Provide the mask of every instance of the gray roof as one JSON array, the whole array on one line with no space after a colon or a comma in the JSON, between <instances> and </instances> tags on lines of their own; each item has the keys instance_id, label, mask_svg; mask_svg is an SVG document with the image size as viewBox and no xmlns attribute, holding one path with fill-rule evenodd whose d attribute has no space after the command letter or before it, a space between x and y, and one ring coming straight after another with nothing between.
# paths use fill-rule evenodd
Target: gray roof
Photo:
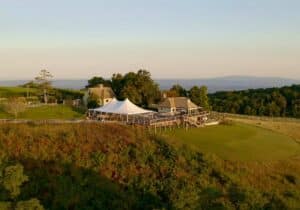
<instances>
[{"instance_id":1,"label":"gray roof","mask_svg":"<svg viewBox=\"0 0 300 210\"><path fill-rule=\"evenodd\" d=\"M198 107L198 106L192 102L189 98L183 97L170 97L166 98L160 103L158 105L159 108L183 108L188 110L193 109L199 108Z\"/></svg>"}]
</instances>

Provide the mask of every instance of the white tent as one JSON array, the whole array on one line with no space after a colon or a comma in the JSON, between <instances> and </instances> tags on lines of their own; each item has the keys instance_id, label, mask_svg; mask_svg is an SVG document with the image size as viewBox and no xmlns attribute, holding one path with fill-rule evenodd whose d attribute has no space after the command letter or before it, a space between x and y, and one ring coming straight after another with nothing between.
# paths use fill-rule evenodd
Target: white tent
<instances>
[{"instance_id":1,"label":"white tent","mask_svg":"<svg viewBox=\"0 0 300 210\"><path fill-rule=\"evenodd\" d=\"M94 109L91 110L98 112L104 112L108 111L112 109L112 107L116 106L116 103L117 105L119 101L115 98L113 98L110 102L101 107Z\"/></svg>"},{"instance_id":2,"label":"white tent","mask_svg":"<svg viewBox=\"0 0 300 210\"><path fill-rule=\"evenodd\" d=\"M104 113L118 114L121 115L135 115L142 114L153 113L153 111L144 109L137 106L130 101L131 100L126 99L123 101L119 101L115 99L114 98L111 102L102 107L97 108L92 111Z\"/></svg>"}]
</instances>

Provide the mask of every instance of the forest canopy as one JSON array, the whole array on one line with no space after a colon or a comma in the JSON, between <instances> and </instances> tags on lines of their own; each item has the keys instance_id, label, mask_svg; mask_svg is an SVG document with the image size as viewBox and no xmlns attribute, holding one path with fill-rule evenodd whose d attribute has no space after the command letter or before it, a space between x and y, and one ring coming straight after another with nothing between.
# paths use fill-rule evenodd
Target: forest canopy
<instances>
[{"instance_id":1,"label":"forest canopy","mask_svg":"<svg viewBox=\"0 0 300 210\"><path fill-rule=\"evenodd\" d=\"M284 116L293 117L300 117L300 85L294 85L278 88L256 89L245 90L241 91L230 91L218 92L213 94L209 94L209 97L212 108L214 111L231 113L238 114L256 115L263 116L286 117Z\"/></svg>"}]
</instances>

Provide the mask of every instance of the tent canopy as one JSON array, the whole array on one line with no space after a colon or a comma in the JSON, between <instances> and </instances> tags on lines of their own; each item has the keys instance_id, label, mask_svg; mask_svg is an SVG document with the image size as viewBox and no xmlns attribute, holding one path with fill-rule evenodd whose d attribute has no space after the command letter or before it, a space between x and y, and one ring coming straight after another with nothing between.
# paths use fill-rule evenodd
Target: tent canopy
<instances>
[{"instance_id":1,"label":"tent canopy","mask_svg":"<svg viewBox=\"0 0 300 210\"><path fill-rule=\"evenodd\" d=\"M114 98L111 102L101 107L94 109L93 110L93 111L105 113L119 114L124 115L131 115L144 114L151 113L154 111L144 109L139 107L132 103L129 99L125 99L124 101L118 101L118 100Z\"/></svg>"}]
</instances>

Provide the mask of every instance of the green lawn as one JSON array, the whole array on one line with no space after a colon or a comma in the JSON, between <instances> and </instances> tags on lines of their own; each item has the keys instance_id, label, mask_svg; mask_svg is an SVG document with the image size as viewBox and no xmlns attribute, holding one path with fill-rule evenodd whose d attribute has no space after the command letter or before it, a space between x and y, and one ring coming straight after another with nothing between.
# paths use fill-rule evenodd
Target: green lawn
<instances>
[{"instance_id":1,"label":"green lawn","mask_svg":"<svg viewBox=\"0 0 300 210\"><path fill-rule=\"evenodd\" d=\"M32 108L28 108L25 112L20 113L18 119L40 120L49 119L61 119L65 120L70 119L79 119L84 117L84 114L79 112L75 110L71 107L62 105L57 105L55 106L41 106ZM4 111L0 109L0 118L10 119L14 118L12 116L4 112Z\"/></svg>"},{"instance_id":2,"label":"green lawn","mask_svg":"<svg viewBox=\"0 0 300 210\"><path fill-rule=\"evenodd\" d=\"M167 132L166 135L171 137L176 140L195 147L203 152L216 154L222 158L230 160L276 160L283 159L300 154L300 145L298 144L292 139L286 136L266 129L240 123L236 123L232 125L222 125L200 128L194 128L187 131L183 129L176 129L176 130Z\"/></svg>"},{"instance_id":3,"label":"green lawn","mask_svg":"<svg viewBox=\"0 0 300 210\"><path fill-rule=\"evenodd\" d=\"M82 118L83 116L84 115L80 113L73 110L71 107L62 105L58 105L56 106L43 106L27 109L25 112L21 113L19 118L26 119L38 120L47 119L73 119Z\"/></svg>"},{"instance_id":4,"label":"green lawn","mask_svg":"<svg viewBox=\"0 0 300 210\"><path fill-rule=\"evenodd\" d=\"M0 87L0 98L13 97L23 97L27 96L27 92L28 92L30 96L35 95L36 95L37 91L37 89L31 88L15 87Z\"/></svg>"}]
</instances>

